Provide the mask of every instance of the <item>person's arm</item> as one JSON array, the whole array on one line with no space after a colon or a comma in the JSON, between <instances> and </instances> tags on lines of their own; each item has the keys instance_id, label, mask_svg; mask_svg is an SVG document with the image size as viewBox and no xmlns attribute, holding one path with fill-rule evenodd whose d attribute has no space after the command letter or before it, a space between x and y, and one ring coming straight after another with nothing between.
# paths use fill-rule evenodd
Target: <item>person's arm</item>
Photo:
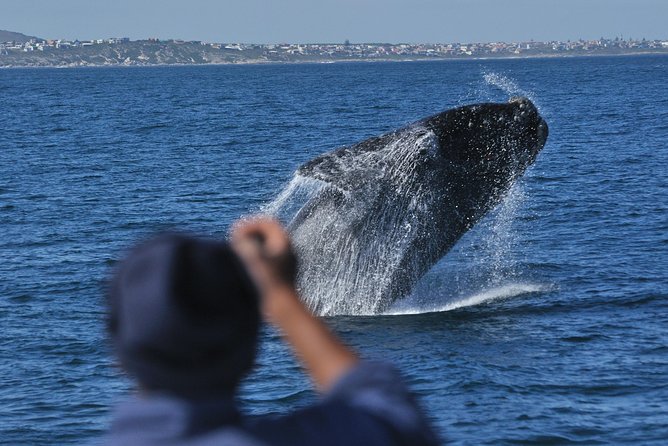
<instances>
[{"instance_id":1,"label":"person's arm","mask_svg":"<svg viewBox=\"0 0 668 446\"><path fill-rule=\"evenodd\" d=\"M312 315L301 302L295 288L296 260L291 248L288 235L276 220L268 218L239 221L234 227L231 236L232 244L256 283L262 296L262 306L265 318L282 332L285 339L291 346L304 365L320 393L325 393L346 374L357 365L359 360L356 354L337 339L322 321Z\"/></svg>"},{"instance_id":2,"label":"person's arm","mask_svg":"<svg viewBox=\"0 0 668 446\"><path fill-rule=\"evenodd\" d=\"M265 318L279 329L304 365L319 391L325 395L322 403L273 422L266 422L257 427L261 437L275 444L315 444L319 442L327 444L345 444L358 439L357 444L393 444L438 445L438 440L400 376L399 372L389 364L360 361L355 353L340 342L320 320L312 315L301 302L295 288L296 262L288 236L277 221L264 218L236 223L232 233L232 243L258 287L263 299L262 305ZM322 439L322 432L328 433L327 442ZM315 438L309 438L308 433L315 434ZM346 425L350 430L340 429ZM298 437L293 440L290 435Z\"/></svg>"}]
</instances>

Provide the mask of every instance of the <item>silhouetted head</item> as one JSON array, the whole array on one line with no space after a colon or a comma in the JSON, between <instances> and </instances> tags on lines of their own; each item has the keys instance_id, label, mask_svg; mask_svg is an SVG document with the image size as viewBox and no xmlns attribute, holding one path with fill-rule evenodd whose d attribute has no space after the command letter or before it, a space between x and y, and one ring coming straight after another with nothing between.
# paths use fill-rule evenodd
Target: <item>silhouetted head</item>
<instances>
[{"instance_id":1,"label":"silhouetted head","mask_svg":"<svg viewBox=\"0 0 668 446\"><path fill-rule=\"evenodd\" d=\"M161 236L139 246L121 263L113 278L109 293L109 328L114 346L124 368L139 381L142 388L154 391L163 391L190 398L231 395L242 377L252 366L255 355L260 318L257 292L240 260L226 243L201 240L182 235L171 234Z\"/></svg>"}]
</instances>

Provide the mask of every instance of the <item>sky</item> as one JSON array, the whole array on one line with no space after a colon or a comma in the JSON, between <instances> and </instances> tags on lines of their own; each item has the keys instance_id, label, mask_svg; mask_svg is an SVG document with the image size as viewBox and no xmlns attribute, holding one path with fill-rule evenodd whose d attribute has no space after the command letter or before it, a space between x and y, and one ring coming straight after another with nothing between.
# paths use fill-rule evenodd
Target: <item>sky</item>
<instances>
[{"instance_id":1,"label":"sky","mask_svg":"<svg viewBox=\"0 0 668 446\"><path fill-rule=\"evenodd\" d=\"M0 0L0 29L51 39L86 39L116 37L198 40L209 42L281 43L379 42L388 43L423 43L568 40L624 37L668 40L668 0L320 0L32 0Z\"/></svg>"}]
</instances>

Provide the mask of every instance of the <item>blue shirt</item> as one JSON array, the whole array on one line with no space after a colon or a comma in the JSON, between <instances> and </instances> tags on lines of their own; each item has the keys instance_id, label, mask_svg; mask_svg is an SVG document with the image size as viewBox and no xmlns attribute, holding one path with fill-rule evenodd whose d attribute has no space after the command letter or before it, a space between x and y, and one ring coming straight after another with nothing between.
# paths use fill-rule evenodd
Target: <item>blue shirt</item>
<instances>
[{"instance_id":1,"label":"blue shirt","mask_svg":"<svg viewBox=\"0 0 668 446\"><path fill-rule=\"evenodd\" d=\"M330 445L437 445L438 441L397 371L388 364L363 362L341 378L319 403L281 416L245 418L238 413L232 398L213 401L190 401L166 395L154 395L138 397L117 407L111 429L103 444L128 446L143 445L176 445L199 446L220 445L253 446L286 445L294 446L307 445L325 446Z\"/></svg>"}]
</instances>

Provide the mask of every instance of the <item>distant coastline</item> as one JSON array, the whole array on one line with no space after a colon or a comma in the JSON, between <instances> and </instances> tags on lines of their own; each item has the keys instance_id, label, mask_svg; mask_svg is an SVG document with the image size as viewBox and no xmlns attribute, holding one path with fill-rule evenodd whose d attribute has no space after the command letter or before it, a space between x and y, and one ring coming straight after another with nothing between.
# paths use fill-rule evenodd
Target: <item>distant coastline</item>
<instances>
[{"instance_id":1,"label":"distant coastline","mask_svg":"<svg viewBox=\"0 0 668 446\"><path fill-rule=\"evenodd\" d=\"M668 54L668 40L640 40L604 39L593 41L544 42L417 44L350 43L334 44L273 44L207 43L198 41L164 40L153 39L132 41L126 38L116 38L87 41L48 40L11 33L16 40L0 43L0 68L53 67L153 66L316 63L457 60L471 60L605 56L623 56L649 54Z\"/></svg>"}]
</instances>

